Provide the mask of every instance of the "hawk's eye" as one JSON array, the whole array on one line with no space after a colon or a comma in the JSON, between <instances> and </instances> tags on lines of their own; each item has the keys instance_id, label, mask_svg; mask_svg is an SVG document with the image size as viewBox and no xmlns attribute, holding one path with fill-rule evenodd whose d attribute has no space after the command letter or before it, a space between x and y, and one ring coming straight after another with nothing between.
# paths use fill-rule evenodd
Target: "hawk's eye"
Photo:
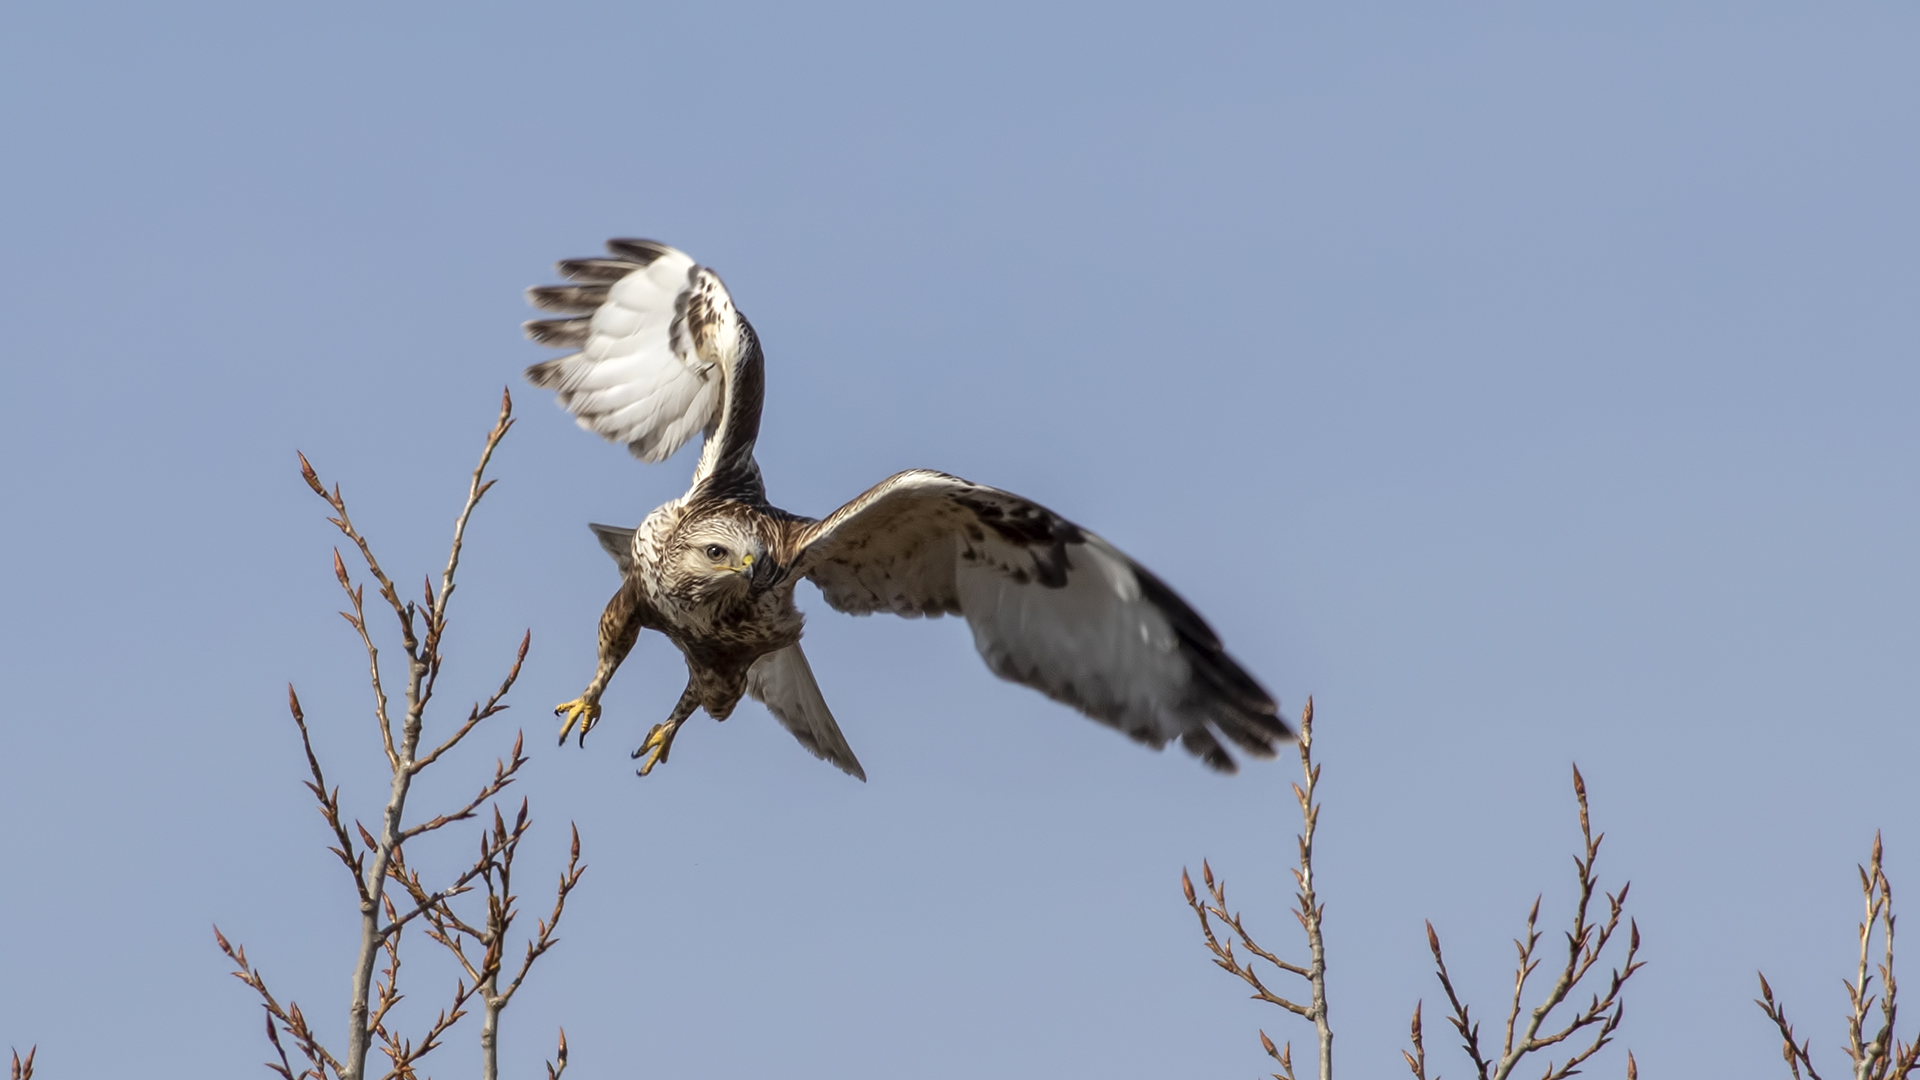
<instances>
[{"instance_id":1,"label":"hawk's eye","mask_svg":"<svg viewBox=\"0 0 1920 1080\"><path fill-rule=\"evenodd\" d=\"M710 544L705 549L706 555L711 559L717 561L724 560L728 554L728 550L723 546L716 544Z\"/></svg>"}]
</instances>

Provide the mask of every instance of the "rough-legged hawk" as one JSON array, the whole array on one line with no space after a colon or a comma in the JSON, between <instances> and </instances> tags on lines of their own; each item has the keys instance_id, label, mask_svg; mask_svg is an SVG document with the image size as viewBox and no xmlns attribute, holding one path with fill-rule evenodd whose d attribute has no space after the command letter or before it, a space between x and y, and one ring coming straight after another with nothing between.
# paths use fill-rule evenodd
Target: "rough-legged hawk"
<instances>
[{"instance_id":1,"label":"rough-legged hawk","mask_svg":"<svg viewBox=\"0 0 1920 1080\"><path fill-rule=\"evenodd\" d=\"M684 653L690 677L677 706L634 753L644 774L667 759L676 731L697 707L724 721L745 693L757 698L809 750L862 780L864 771L841 733L801 649L802 620L791 595L802 578L814 582L832 608L849 614L964 615L979 652L994 674L1036 689L1157 749L1175 739L1217 771L1236 769L1220 737L1261 758L1291 734L1266 691L1228 655L1206 622L1162 581L1098 536L1019 496L940 473L915 469L894 475L821 520L792 515L769 504L754 456L764 392L762 348L717 275L674 248L647 240L613 240L609 257L562 261L557 267L573 284L532 288L532 304L569 317L527 323L531 339L576 350L527 369L534 385L553 390L582 427L628 446L643 461L662 461L700 432L706 437L690 491L650 513L636 529L592 526L624 577L600 621L598 671L580 698L559 707L562 742L576 725L583 740L600 715L600 696L642 629L661 631Z\"/></svg>"}]
</instances>

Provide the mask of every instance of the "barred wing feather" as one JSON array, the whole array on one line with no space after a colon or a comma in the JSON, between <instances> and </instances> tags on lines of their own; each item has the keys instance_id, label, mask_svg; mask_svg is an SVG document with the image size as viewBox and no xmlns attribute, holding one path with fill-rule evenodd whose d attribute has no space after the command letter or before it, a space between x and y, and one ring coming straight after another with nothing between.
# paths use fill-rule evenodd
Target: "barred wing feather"
<instances>
[{"instance_id":1,"label":"barred wing feather","mask_svg":"<svg viewBox=\"0 0 1920 1080\"><path fill-rule=\"evenodd\" d=\"M700 357L684 320L687 298L703 275L715 289L719 281L679 250L649 240L609 240L610 257L561 261L557 269L576 284L531 288L527 296L535 306L572 317L527 322L525 331L534 341L578 350L527 368L526 377L536 386L556 391L559 404L574 415L580 427L626 445L635 456L651 463L663 460L716 422L722 403L723 379L712 363Z\"/></svg>"},{"instance_id":2,"label":"barred wing feather","mask_svg":"<svg viewBox=\"0 0 1920 1080\"><path fill-rule=\"evenodd\" d=\"M1255 757L1272 757L1276 741L1291 737L1270 695L1228 655L1207 623L1163 582L1098 536L1019 496L936 472L913 470L890 478L796 536L790 567L818 585L832 608L855 615L883 611L909 617L961 614L968 619L977 650L995 675L1026 685L1157 748L1176 739L1215 769L1232 773L1236 765L1216 736L1222 736Z\"/></svg>"}]
</instances>

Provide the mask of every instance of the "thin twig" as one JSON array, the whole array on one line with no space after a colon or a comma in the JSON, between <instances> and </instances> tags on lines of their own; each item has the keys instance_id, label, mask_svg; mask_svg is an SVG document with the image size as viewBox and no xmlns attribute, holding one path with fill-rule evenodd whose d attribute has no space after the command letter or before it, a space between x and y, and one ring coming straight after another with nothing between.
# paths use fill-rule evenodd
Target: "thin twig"
<instances>
[{"instance_id":1,"label":"thin twig","mask_svg":"<svg viewBox=\"0 0 1920 1080\"><path fill-rule=\"evenodd\" d=\"M463 724L446 740L428 754L414 762L411 768L416 774L432 764L461 741L477 724L508 708L501 701L516 682L530 645L530 630L524 634L513 663L502 683L484 704L476 704ZM517 742L514 757L519 757Z\"/></svg>"},{"instance_id":2,"label":"thin twig","mask_svg":"<svg viewBox=\"0 0 1920 1080\"><path fill-rule=\"evenodd\" d=\"M1297 888L1293 913L1306 934L1310 958L1306 965L1288 962L1259 945L1243 924L1239 913L1228 910L1224 880L1216 880L1209 863L1203 859L1204 900L1197 894L1187 871L1182 869L1182 892L1200 924L1204 943L1217 966L1244 981L1253 991L1253 997L1314 1022L1318 1046L1319 1080L1332 1080L1332 1032L1328 1023L1325 983L1326 960L1322 926L1324 911L1315 894L1312 858L1319 806L1314 799L1320 768L1312 762L1313 706L1310 698L1303 710L1298 743L1304 783L1292 785L1302 817L1302 831L1298 836L1298 864L1293 871ZM1288 999L1267 986L1254 965L1255 958L1307 981L1309 997L1305 1005ZM1265 1052L1282 1067L1277 1080L1294 1080L1289 1043L1278 1049L1262 1030L1259 1035ZM1213 927L1215 919L1232 931L1233 937L1223 941ZM1234 952L1236 941L1254 958L1243 962Z\"/></svg>"},{"instance_id":3,"label":"thin twig","mask_svg":"<svg viewBox=\"0 0 1920 1080\"><path fill-rule=\"evenodd\" d=\"M1411 1051L1402 1051L1406 1063L1415 1080L1427 1080L1426 1071L1426 1058L1424 1049L1422 1017L1422 1002L1416 1002L1410 1025L1410 1035Z\"/></svg>"},{"instance_id":4,"label":"thin twig","mask_svg":"<svg viewBox=\"0 0 1920 1080\"><path fill-rule=\"evenodd\" d=\"M390 897L385 905L392 933L382 942L390 962L381 994L381 1005L372 1018L373 1031L382 1044L382 1052L389 1058L390 1068L384 1080L415 1080L415 1064L439 1046L443 1035L466 1014L463 1007L474 991L463 982L457 983L451 1008L442 1009L419 1042L401 1037L384 1025L384 1014L402 998L395 990L399 965L400 928L406 920L397 916Z\"/></svg>"},{"instance_id":5,"label":"thin twig","mask_svg":"<svg viewBox=\"0 0 1920 1080\"><path fill-rule=\"evenodd\" d=\"M556 891L555 903L547 919L536 920L536 932L532 941L527 944L526 952L519 969L501 995L502 1007L517 992L536 960L560 940L555 936L564 911L567 898L577 885L586 868L579 863L580 845L577 825L573 825L569 863L561 875Z\"/></svg>"},{"instance_id":6,"label":"thin twig","mask_svg":"<svg viewBox=\"0 0 1920 1080\"><path fill-rule=\"evenodd\" d=\"M1895 923L1892 889L1883 869L1883 846L1880 834L1876 833L1868 864L1858 868L1864 915L1857 932L1858 956L1853 980L1843 984L1848 997L1847 1042L1843 1048L1852 1063L1853 1080L1908 1080L1920 1066L1920 1037L1910 1044L1895 1037L1898 985L1894 975L1894 943ZM1782 1037L1782 1056L1795 1080L1817 1080L1821 1080L1811 1057L1811 1040L1796 1040L1794 1031L1763 973L1759 976L1761 998L1754 1000ZM1873 937L1878 932L1882 943L1880 962L1876 968L1881 983L1880 1002L1881 1027L1869 1037L1865 1022L1874 1000L1870 962Z\"/></svg>"},{"instance_id":7,"label":"thin twig","mask_svg":"<svg viewBox=\"0 0 1920 1080\"><path fill-rule=\"evenodd\" d=\"M1822 1080L1810 1057L1811 1039L1796 1043L1793 1029L1786 1016L1783 1006L1776 1003L1771 987L1762 972L1759 976L1762 995L1756 1002L1776 1026L1783 1040L1782 1055L1788 1065L1795 1080L1802 1080L1802 1067L1804 1066L1807 1080Z\"/></svg>"},{"instance_id":8,"label":"thin twig","mask_svg":"<svg viewBox=\"0 0 1920 1080\"><path fill-rule=\"evenodd\" d=\"M509 759L497 760L495 776L466 804L458 810L438 816L404 830L400 838L402 842L443 827L454 822L470 819L481 804L494 797L514 780L519 770L528 760L523 753L523 733L518 733Z\"/></svg>"},{"instance_id":9,"label":"thin twig","mask_svg":"<svg viewBox=\"0 0 1920 1080\"><path fill-rule=\"evenodd\" d=\"M243 947L231 943L216 926L214 930L219 948L238 966L233 975L255 990L272 1022L276 1022L290 1036L312 1066L300 1075L318 1080L327 1080L323 1070L330 1069L338 1078L346 1075L339 1061L321 1044L306 1023L298 1005L290 1002L283 1008L270 991L261 973L249 963ZM280 1047L278 1038L272 1035L270 1026L270 1038L277 1051Z\"/></svg>"},{"instance_id":10,"label":"thin twig","mask_svg":"<svg viewBox=\"0 0 1920 1080\"><path fill-rule=\"evenodd\" d=\"M312 1069L304 1070L296 1076L292 1069L289 1059L280 1038L275 1018L270 1010L263 1007L266 1036L278 1059L277 1063L273 1062L264 1063L266 1068L287 1080L304 1080L308 1078L325 1079L324 1074L316 1074Z\"/></svg>"},{"instance_id":11,"label":"thin twig","mask_svg":"<svg viewBox=\"0 0 1920 1080\"><path fill-rule=\"evenodd\" d=\"M328 519L355 544L381 588L381 594L394 611L399 622L405 649L411 660L417 649L411 608L402 604L366 540L353 525L340 490L337 486L329 493L303 454L299 454L302 477L314 492L328 502L337 515ZM337 548L333 551L333 565L336 578L348 597L354 611L341 613L360 637L369 658L370 679L375 699L375 712L390 767L398 767L399 755L394 742L388 702L379 666L379 651L371 637L365 616L363 588L354 588Z\"/></svg>"},{"instance_id":12,"label":"thin twig","mask_svg":"<svg viewBox=\"0 0 1920 1080\"><path fill-rule=\"evenodd\" d=\"M1332 1080L1332 1034L1329 1024L1325 982L1326 964L1323 933L1324 906L1318 904L1315 893L1312 855L1319 808L1314 797L1320 769L1312 760L1313 722L1313 703L1310 696L1304 707L1297 742L1306 786L1294 785L1293 789L1302 811L1303 831L1298 837L1299 863L1294 873L1299 889L1295 914L1306 933L1310 952L1311 1018L1315 1024L1319 1053L1319 1080Z\"/></svg>"},{"instance_id":13,"label":"thin twig","mask_svg":"<svg viewBox=\"0 0 1920 1080\"><path fill-rule=\"evenodd\" d=\"M482 1006L482 1077L491 1080L497 1077L497 1032L500 1017L524 982L535 962L558 942L557 932L568 898L586 869L581 863L578 827L573 827L568 865L559 878L554 905L548 917L540 920L513 975L501 986L507 937L518 913L512 882L513 866L518 847L531 823L524 800L510 826L495 805L493 828L482 836L480 854L468 873L477 874L486 891L485 914L477 927L464 919L448 903L423 904L428 935L448 950L474 984ZM467 952L466 943L472 941L480 951L478 959ZM563 1034L559 1070L565 1068L565 1047ZM409 888L418 891L417 878L408 876Z\"/></svg>"},{"instance_id":14,"label":"thin twig","mask_svg":"<svg viewBox=\"0 0 1920 1080\"><path fill-rule=\"evenodd\" d=\"M1540 938L1537 928L1540 901L1537 897L1529 913L1524 938L1514 940L1517 956L1513 990L1500 1051L1491 1058L1482 1050L1479 1024L1472 1019L1470 1008L1458 995L1448 971L1439 938L1430 921L1425 928L1437 975L1453 1012L1449 1018L1480 1080L1506 1080L1526 1056L1555 1046L1584 1031L1592 1037L1556 1067L1550 1060L1542 1080L1564 1080L1578 1072L1580 1066L1610 1042L1625 1013L1621 990L1643 963L1636 959L1640 943L1637 924L1628 919L1628 942L1623 963L1610 973L1604 994L1597 994L1558 1028L1542 1035L1542 1028L1550 1016L1595 969L1620 926L1630 886L1625 884L1617 894L1602 893L1609 907L1605 923L1594 923L1587 917L1599 882L1594 870L1603 838L1592 833L1585 782L1576 766L1572 773L1584 851L1574 859L1579 886L1572 927L1566 934L1566 956L1544 998L1522 1018L1525 986L1539 963L1534 954ZM1403 1052L1411 1068L1415 1066L1416 1056ZM1419 1024L1417 1008L1413 1032L1418 1039ZM1424 1051L1420 1051L1418 1068L1424 1070Z\"/></svg>"},{"instance_id":15,"label":"thin twig","mask_svg":"<svg viewBox=\"0 0 1920 1080\"><path fill-rule=\"evenodd\" d=\"M289 708L298 729L312 778L304 783L318 803L320 812L335 835L336 844L330 848L352 875L359 898L363 904L370 900L364 877L364 853L357 850L345 828L341 815L337 787L329 788L317 756L314 751L302 708L294 689L290 683L288 689Z\"/></svg>"}]
</instances>

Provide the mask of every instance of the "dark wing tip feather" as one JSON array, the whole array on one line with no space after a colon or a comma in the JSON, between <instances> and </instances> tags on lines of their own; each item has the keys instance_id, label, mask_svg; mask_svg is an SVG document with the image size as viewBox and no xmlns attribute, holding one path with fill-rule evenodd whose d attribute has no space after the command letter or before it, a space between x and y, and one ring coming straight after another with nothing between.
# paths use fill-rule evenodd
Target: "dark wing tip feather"
<instances>
[{"instance_id":1,"label":"dark wing tip feather","mask_svg":"<svg viewBox=\"0 0 1920 1080\"><path fill-rule=\"evenodd\" d=\"M1190 752L1201 759L1207 766L1223 774L1232 775L1238 771L1237 764L1212 735L1204 727L1188 730L1181 738L1182 745Z\"/></svg>"},{"instance_id":2,"label":"dark wing tip feather","mask_svg":"<svg viewBox=\"0 0 1920 1080\"><path fill-rule=\"evenodd\" d=\"M563 260L555 264L559 273L568 280L591 283L614 283L634 271L643 268L642 264L627 259L583 258Z\"/></svg>"},{"instance_id":3,"label":"dark wing tip feather","mask_svg":"<svg viewBox=\"0 0 1920 1080\"><path fill-rule=\"evenodd\" d=\"M1189 702L1238 748L1259 759L1276 757L1276 742L1292 739L1294 732L1278 715L1278 705L1268 692L1226 652L1218 636L1199 614L1158 577L1137 564L1132 565L1145 597L1171 622L1193 677L1188 689ZM1225 754L1210 734L1196 750L1196 731L1188 731L1182 743L1216 769L1221 767L1210 754Z\"/></svg>"},{"instance_id":4,"label":"dark wing tip feather","mask_svg":"<svg viewBox=\"0 0 1920 1080\"><path fill-rule=\"evenodd\" d=\"M673 250L670 246L653 240L624 238L609 239L606 245L609 252L618 257L636 262L640 268L648 266Z\"/></svg>"},{"instance_id":5,"label":"dark wing tip feather","mask_svg":"<svg viewBox=\"0 0 1920 1080\"><path fill-rule=\"evenodd\" d=\"M576 314L591 313L607 301L610 287L605 284L576 285L535 286L526 290L527 299L533 306L542 310L564 314Z\"/></svg>"},{"instance_id":6,"label":"dark wing tip feather","mask_svg":"<svg viewBox=\"0 0 1920 1080\"><path fill-rule=\"evenodd\" d=\"M558 389L561 379L561 363L567 357L560 357L533 365L525 369L524 375L531 384L542 389Z\"/></svg>"},{"instance_id":7,"label":"dark wing tip feather","mask_svg":"<svg viewBox=\"0 0 1920 1080\"><path fill-rule=\"evenodd\" d=\"M1276 756L1276 743L1292 739L1294 733L1278 715L1278 705L1230 656L1218 649L1204 649L1182 641L1182 652L1188 661L1194 677L1188 692L1198 709L1223 734L1244 751L1256 757L1269 758Z\"/></svg>"},{"instance_id":8,"label":"dark wing tip feather","mask_svg":"<svg viewBox=\"0 0 1920 1080\"><path fill-rule=\"evenodd\" d=\"M1293 733L1273 715L1231 708L1215 709L1212 715L1214 726L1242 750L1256 758L1269 759L1277 756L1276 742L1290 739Z\"/></svg>"},{"instance_id":9,"label":"dark wing tip feather","mask_svg":"<svg viewBox=\"0 0 1920 1080\"><path fill-rule=\"evenodd\" d=\"M578 317L569 319L535 320L525 322L522 327L528 338L539 344L567 348L578 348L584 345L590 333L591 317Z\"/></svg>"}]
</instances>

